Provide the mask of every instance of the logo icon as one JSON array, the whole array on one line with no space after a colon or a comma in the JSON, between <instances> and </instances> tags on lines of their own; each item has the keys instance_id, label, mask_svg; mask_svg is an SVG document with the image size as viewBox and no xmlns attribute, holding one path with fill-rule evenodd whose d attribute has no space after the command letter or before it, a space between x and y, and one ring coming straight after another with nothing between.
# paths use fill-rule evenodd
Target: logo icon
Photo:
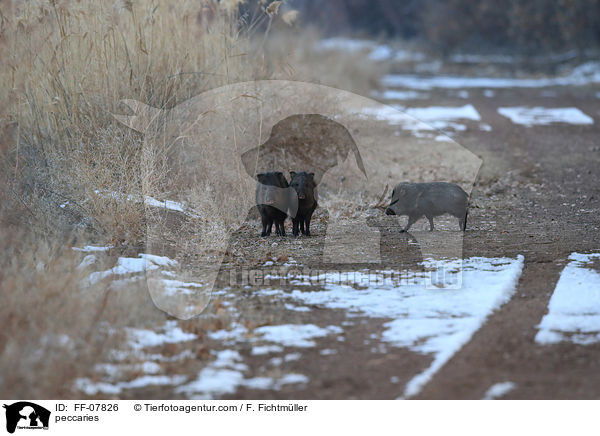
<instances>
[{"instance_id":1,"label":"logo icon","mask_svg":"<svg viewBox=\"0 0 600 436\"><path fill-rule=\"evenodd\" d=\"M257 207L262 223L262 236L269 236L273 223L283 235L286 215L292 219L294 237L301 232L309 237L312 214L317 206L328 215L325 231L313 236L322 240L321 249L302 264L318 270L345 265L369 265L376 268L385 260L396 264L421 259L437 266L425 278L428 287L461 287L461 262L447 260L462 258L463 234L452 221L452 230L432 231L415 225L406 237L390 232L382 212L375 210L392 204L407 203L407 209L392 209L396 215L430 216L433 220L431 200L445 211L457 208L454 215L464 220L466 202L482 162L480 158L431 126L405 113L371 99L345 91L316 84L277 80L266 80L231 84L204 92L172 107L152 107L136 100L121 100L131 115L112 114L119 122L143 135L143 156L168 156L170 193L184 206L176 210L168 206L146 209L146 249L148 253L175 258L167 271L151 267L145 272L150 297L158 308L179 319L189 319L201 313L209 303L213 288L226 277L236 277L235 263L228 260L236 250L234 237L242 230L252 208ZM404 181L421 182L412 189L421 200L416 204L405 197L398 201L398 190L392 190L390 198L386 191ZM451 186L425 183L452 180L461 197L453 201L446 199ZM395 252L382 251L382 238L393 238ZM153 192L152 166L148 164L145 191ZM173 283L193 283L193 290L175 287Z\"/></svg>"},{"instance_id":2,"label":"logo icon","mask_svg":"<svg viewBox=\"0 0 600 436\"><path fill-rule=\"evenodd\" d=\"M11 405L2 405L6 410L6 428L9 433L14 433L16 429L48 429L50 416L51 412L43 407L31 402L22 401L14 403Z\"/></svg>"}]
</instances>

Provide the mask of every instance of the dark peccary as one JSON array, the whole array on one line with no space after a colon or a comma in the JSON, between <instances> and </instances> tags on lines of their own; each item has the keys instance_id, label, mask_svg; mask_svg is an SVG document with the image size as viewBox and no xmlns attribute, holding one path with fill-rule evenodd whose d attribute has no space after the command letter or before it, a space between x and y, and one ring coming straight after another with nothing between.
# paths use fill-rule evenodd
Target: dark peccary
<instances>
[{"instance_id":1,"label":"dark peccary","mask_svg":"<svg viewBox=\"0 0 600 436\"><path fill-rule=\"evenodd\" d=\"M262 224L262 231L261 236L267 236L271 234L273 223L275 223L277 235L285 236L284 220L288 217L286 212L289 201L288 196L290 191L277 188L288 188L289 185L282 172L269 172L257 174L256 203L261 216Z\"/></svg>"},{"instance_id":2,"label":"dark peccary","mask_svg":"<svg viewBox=\"0 0 600 436\"><path fill-rule=\"evenodd\" d=\"M431 232L434 228L433 218L445 214L453 215L459 219L459 226L462 231L466 230L467 219L468 195L462 188L455 184L440 182L433 182L429 183L400 183L394 188L390 205L386 210L386 215L408 215L408 224L400 231L405 232L419 219L424 216L429 220Z\"/></svg>"},{"instance_id":3,"label":"dark peccary","mask_svg":"<svg viewBox=\"0 0 600 436\"><path fill-rule=\"evenodd\" d=\"M290 185L296 192L298 197L298 207L296 216L292 218L293 224L293 235L298 236L300 230L303 235L310 236L310 223L313 213L317 206L317 201L315 189L316 185L313 172L308 173L304 171L298 172L290 171L291 176Z\"/></svg>"}]
</instances>

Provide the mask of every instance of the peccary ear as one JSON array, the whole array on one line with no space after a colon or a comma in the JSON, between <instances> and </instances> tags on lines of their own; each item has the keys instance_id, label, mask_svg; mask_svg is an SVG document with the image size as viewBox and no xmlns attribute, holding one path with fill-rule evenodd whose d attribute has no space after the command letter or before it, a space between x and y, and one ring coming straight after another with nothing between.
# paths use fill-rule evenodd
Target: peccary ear
<instances>
[{"instance_id":1,"label":"peccary ear","mask_svg":"<svg viewBox=\"0 0 600 436\"><path fill-rule=\"evenodd\" d=\"M290 177L293 177L291 178L295 177L296 173L295 171L290 171Z\"/></svg>"},{"instance_id":2,"label":"peccary ear","mask_svg":"<svg viewBox=\"0 0 600 436\"><path fill-rule=\"evenodd\" d=\"M257 173L256 176L257 180L260 181L264 180L265 174L263 173Z\"/></svg>"},{"instance_id":3,"label":"peccary ear","mask_svg":"<svg viewBox=\"0 0 600 436\"><path fill-rule=\"evenodd\" d=\"M288 181L287 180L283 174L282 172L278 172L276 173L279 181L285 185L287 185Z\"/></svg>"},{"instance_id":4,"label":"peccary ear","mask_svg":"<svg viewBox=\"0 0 600 436\"><path fill-rule=\"evenodd\" d=\"M311 172L307 174L312 178L314 178L315 173L314 172Z\"/></svg>"}]
</instances>

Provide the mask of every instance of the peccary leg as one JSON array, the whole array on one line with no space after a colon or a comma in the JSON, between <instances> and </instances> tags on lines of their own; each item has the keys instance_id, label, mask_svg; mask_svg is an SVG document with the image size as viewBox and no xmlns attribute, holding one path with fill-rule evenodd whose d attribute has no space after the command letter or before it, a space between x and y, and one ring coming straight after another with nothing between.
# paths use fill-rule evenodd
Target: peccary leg
<instances>
[{"instance_id":1,"label":"peccary leg","mask_svg":"<svg viewBox=\"0 0 600 436\"><path fill-rule=\"evenodd\" d=\"M299 223L300 219L297 215L297 217L293 219L293 229L292 231L294 236L298 236L299 232Z\"/></svg>"},{"instance_id":2,"label":"peccary leg","mask_svg":"<svg viewBox=\"0 0 600 436\"><path fill-rule=\"evenodd\" d=\"M266 234L267 236L271 234L272 231L273 221L272 219L269 219L267 225L267 230Z\"/></svg>"},{"instance_id":3,"label":"peccary leg","mask_svg":"<svg viewBox=\"0 0 600 436\"><path fill-rule=\"evenodd\" d=\"M312 214L309 215L309 216L305 218L305 226L306 230L305 234L306 236L310 236L310 223L312 216Z\"/></svg>"},{"instance_id":4,"label":"peccary leg","mask_svg":"<svg viewBox=\"0 0 600 436\"><path fill-rule=\"evenodd\" d=\"M433 231L434 230L434 226L433 217L431 216L427 216L428 221L429 219L430 227L430 231Z\"/></svg>"},{"instance_id":5,"label":"peccary leg","mask_svg":"<svg viewBox=\"0 0 600 436\"><path fill-rule=\"evenodd\" d=\"M300 226L300 230L303 235L306 234L305 231L305 220L303 217L300 221L299 226Z\"/></svg>"},{"instance_id":6,"label":"peccary leg","mask_svg":"<svg viewBox=\"0 0 600 436\"><path fill-rule=\"evenodd\" d=\"M412 225L418 220L418 217L410 216L409 217L408 222L404 229L403 229L399 232L407 232Z\"/></svg>"},{"instance_id":7,"label":"peccary leg","mask_svg":"<svg viewBox=\"0 0 600 436\"><path fill-rule=\"evenodd\" d=\"M261 236L263 237L267 236L267 224L268 226L267 218L265 217L261 217L262 223L262 229Z\"/></svg>"},{"instance_id":8,"label":"peccary leg","mask_svg":"<svg viewBox=\"0 0 600 436\"><path fill-rule=\"evenodd\" d=\"M277 222L276 223L276 234L281 236L285 236L285 234L284 221L279 221Z\"/></svg>"}]
</instances>

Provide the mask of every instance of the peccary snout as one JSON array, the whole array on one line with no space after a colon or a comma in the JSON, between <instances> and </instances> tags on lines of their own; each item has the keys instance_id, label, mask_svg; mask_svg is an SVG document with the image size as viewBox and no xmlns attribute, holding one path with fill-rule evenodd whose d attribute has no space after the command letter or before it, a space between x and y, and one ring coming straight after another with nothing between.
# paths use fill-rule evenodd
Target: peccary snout
<instances>
[{"instance_id":1,"label":"peccary snout","mask_svg":"<svg viewBox=\"0 0 600 436\"><path fill-rule=\"evenodd\" d=\"M298 200L298 210L296 216L292 218L293 224L293 235L297 236L300 230L305 236L310 236L310 223L313 213L317 206L316 189L316 183L314 179L314 173L309 173L304 171L296 172L289 172L291 177L290 186L296 191Z\"/></svg>"},{"instance_id":2,"label":"peccary snout","mask_svg":"<svg viewBox=\"0 0 600 436\"><path fill-rule=\"evenodd\" d=\"M393 190L390 206L386 210L386 215L407 215L409 219L405 228L400 231L405 232L419 219L424 216L429 220L431 232L434 228L433 217L448 214L458 217L460 230L465 231L467 220L468 195L462 188L455 184L443 182L432 182L430 183L400 183Z\"/></svg>"}]
</instances>

